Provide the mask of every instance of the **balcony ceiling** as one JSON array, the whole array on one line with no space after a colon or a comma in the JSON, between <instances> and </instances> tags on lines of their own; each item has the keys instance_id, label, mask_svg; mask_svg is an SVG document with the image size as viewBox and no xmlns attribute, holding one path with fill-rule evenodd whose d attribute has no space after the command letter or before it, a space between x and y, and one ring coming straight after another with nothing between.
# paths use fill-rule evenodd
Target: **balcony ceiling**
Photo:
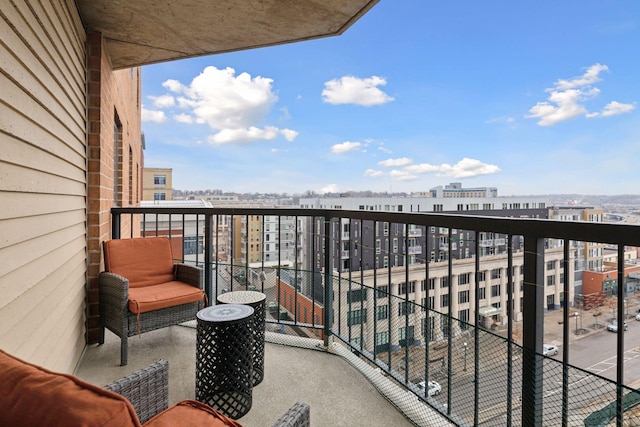
<instances>
[{"instance_id":1,"label":"balcony ceiling","mask_svg":"<svg viewBox=\"0 0 640 427\"><path fill-rule=\"evenodd\" d=\"M76 0L79 12L86 30L102 32L114 69L119 69L199 56L281 44L341 34L380 0L182 0Z\"/></svg>"}]
</instances>

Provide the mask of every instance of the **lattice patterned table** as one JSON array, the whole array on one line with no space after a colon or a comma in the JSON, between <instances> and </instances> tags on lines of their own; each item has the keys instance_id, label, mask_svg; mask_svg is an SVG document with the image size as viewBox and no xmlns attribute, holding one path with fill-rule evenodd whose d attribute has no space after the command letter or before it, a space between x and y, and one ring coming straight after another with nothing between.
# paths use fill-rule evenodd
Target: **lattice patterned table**
<instances>
[{"instance_id":1,"label":"lattice patterned table","mask_svg":"<svg viewBox=\"0 0 640 427\"><path fill-rule=\"evenodd\" d=\"M220 411L229 417L235 419L242 418L252 407L253 368L253 336L252 329L254 314L254 309L248 305L234 304L225 304L204 308L197 313L196 372L196 399Z\"/></svg>"},{"instance_id":2,"label":"lattice patterned table","mask_svg":"<svg viewBox=\"0 0 640 427\"><path fill-rule=\"evenodd\" d=\"M252 352L253 358L253 387L262 382L264 375L265 330L265 306L266 298L265 294L255 291L232 291L220 295L216 298L219 304L237 304L248 305L254 309L254 313L252 325L252 333L254 337Z\"/></svg>"}]
</instances>

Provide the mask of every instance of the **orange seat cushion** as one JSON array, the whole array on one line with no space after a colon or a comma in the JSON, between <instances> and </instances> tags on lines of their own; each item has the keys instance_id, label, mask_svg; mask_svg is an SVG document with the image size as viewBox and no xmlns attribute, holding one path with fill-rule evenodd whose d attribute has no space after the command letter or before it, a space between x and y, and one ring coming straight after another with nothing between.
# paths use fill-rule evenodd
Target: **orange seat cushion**
<instances>
[{"instance_id":1,"label":"orange seat cushion","mask_svg":"<svg viewBox=\"0 0 640 427\"><path fill-rule=\"evenodd\" d=\"M197 401L189 400L185 400L171 407L152 418L143 425L146 427L173 427L177 426L186 427L222 427L226 426L243 427L239 423L225 416L211 407Z\"/></svg>"},{"instance_id":2,"label":"orange seat cushion","mask_svg":"<svg viewBox=\"0 0 640 427\"><path fill-rule=\"evenodd\" d=\"M70 375L55 373L16 358L0 350L0 426L70 426L102 426L117 427L140 426L135 410L127 399L115 393L85 382L78 378Z\"/></svg>"},{"instance_id":3,"label":"orange seat cushion","mask_svg":"<svg viewBox=\"0 0 640 427\"><path fill-rule=\"evenodd\" d=\"M103 246L106 271L120 275L129 280L129 288L148 286L175 280L175 270L171 245L169 239L165 237L152 237L148 238L116 239L104 242Z\"/></svg>"},{"instance_id":4,"label":"orange seat cushion","mask_svg":"<svg viewBox=\"0 0 640 427\"><path fill-rule=\"evenodd\" d=\"M202 301L205 292L198 288L179 281L170 281L170 282L149 286L130 288L128 305L129 311L137 314L194 302Z\"/></svg>"}]
</instances>

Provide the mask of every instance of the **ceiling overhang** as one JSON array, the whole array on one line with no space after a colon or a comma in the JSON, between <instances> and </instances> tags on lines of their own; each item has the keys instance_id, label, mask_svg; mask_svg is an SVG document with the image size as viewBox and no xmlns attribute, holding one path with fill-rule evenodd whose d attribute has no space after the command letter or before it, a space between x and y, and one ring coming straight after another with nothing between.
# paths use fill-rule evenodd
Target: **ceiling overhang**
<instances>
[{"instance_id":1,"label":"ceiling overhang","mask_svg":"<svg viewBox=\"0 0 640 427\"><path fill-rule=\"evenodd\" d=\"M114 69L119 69L173 60L275 45L331 36L340 35L380 0L150 0L76 0L79 12L86 30L101 32Z\"/></svg>"}]
</instances>

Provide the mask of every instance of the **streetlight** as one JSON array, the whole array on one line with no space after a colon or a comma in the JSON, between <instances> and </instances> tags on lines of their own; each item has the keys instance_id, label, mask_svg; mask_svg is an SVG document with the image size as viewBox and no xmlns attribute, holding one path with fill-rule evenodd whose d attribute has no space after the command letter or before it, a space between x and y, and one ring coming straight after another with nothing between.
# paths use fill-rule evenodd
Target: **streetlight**
<instances>
[{"instance_id":1,"label":"streetlight","mask_svg":"<svg viewBox=\"0 0 640 427\"><path fill-rule=\"evenodd\" d=\"M467 350L468 346L467 342L465 342L463 343L464 353L464 364L463 371L467 372Z\"/></svg>"}]
</instances>

